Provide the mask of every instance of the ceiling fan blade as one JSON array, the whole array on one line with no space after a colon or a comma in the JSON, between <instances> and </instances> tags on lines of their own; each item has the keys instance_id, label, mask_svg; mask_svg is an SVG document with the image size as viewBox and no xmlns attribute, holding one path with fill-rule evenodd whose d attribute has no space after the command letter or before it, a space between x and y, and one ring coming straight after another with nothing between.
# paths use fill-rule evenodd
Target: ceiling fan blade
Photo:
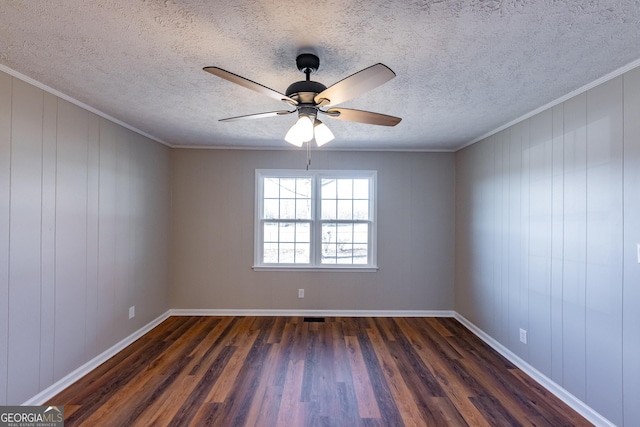
<instances>
[{"instance_id":1,"label":"ceiling fan blade","mask_svg":"<svg viewBox=\"0 0 640 427\"><path fill-rule=\"evenodd\" d=\"M281 110L280 111L276 111L261 113L239 116L221 119L219 121L227 122L228 121L246 120L257 119L261 118L272 117L280 115L285 115L290 114L296 111Z\"/></svg>"},{"instance_id":2,"label":"ceiling fan blade","mask_svg":"<svg viewBox=\"0 0 640 427\"><path fill-rule=\"evenodd\" d=\"M288 102L293 105L297 105L298 102L287 96L265 86L230 72L217 67L204 67L203 70L221 78L267 96L276 100Z\"/></svg>"},{"instance_id":3,"label":"ceiling fan blade","mask_svg":"<svg viewBox=\"0 0 640 427\"><path fill-rule=\"evenodd\" d=\"M375 88L390 80L395 77L395 73L385 65L379 63L362 70L334 84L315 96L314 101L321 106L327 106L339 104Z\"/></svg>"},{"instance_id":4,"label":"ceiling fan blade","mask_svg":"<svg viewBox=\"0 0 640 427\"><path fill-rule=\"evenodd\" d=\"M319 111L335 119L361 123L385 126L395 126L403 119L383 114L359 110L342 108L331 108L325 112L320 110Z\"/></svg>"}]
</instances>

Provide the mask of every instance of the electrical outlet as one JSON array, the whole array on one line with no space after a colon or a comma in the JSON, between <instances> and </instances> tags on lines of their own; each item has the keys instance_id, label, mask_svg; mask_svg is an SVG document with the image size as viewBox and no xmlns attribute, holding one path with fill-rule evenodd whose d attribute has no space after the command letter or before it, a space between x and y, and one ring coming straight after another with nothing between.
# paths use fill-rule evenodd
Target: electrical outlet
<instances>
[{"instance_id":1,"label":"electrical outlet","mask_svg":"<svg viewBox=\"0 0 640 427\"><path fill-rule=\"evenodd\" d=\"M519 330L520 343L521 341L523 344L527 344L527 331L521 328Z\"/></svg>"},{"instance_id":2,"label":"electrical outlet","mask_svg":"<svg viewBox=\"0 0 640 427\"><path fill-rule=\"evenodd\" d=\"M298 298L304 298L304 289L298 289Z\"/></svg>"},{"instance_id":3,"label":"electrical outlet","mask_svg":"<svg viewBox=\"0 0 640 427\"><path fill-rule=\"evenodd\" d=\"M129 319L131 319L135 317L135 306L131 306L130 308L129 306Z\"/></svg>"}]
</instances>

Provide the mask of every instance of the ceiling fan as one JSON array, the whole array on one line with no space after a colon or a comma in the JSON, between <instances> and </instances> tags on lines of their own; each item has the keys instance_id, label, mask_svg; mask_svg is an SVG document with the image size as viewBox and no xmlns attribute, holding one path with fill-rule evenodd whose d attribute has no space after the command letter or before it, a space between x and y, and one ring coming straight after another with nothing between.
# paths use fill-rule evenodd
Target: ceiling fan
<instances>
[{"instance_id":1,"label":"ceiling fan","mask_svg":"<svg viewBox=\"0 0 640 427\"><path fill-rule=\"evenodd\" d=\"M395 73L385 65L378 63L362 70L328 87L310 79L310 75L319 68L319 57L310 53L302 53L296 57L297 68L306 75L306 80L295 82L289 86L284 94L230 72L217 67L204 67L203 70L219 77L277 100L286 102L295 108L295 110L281 110L220 119L222 121L246 120L298 113L298 119L285 136L286 141L299 147L315 138L317 146L321 146L334 139L333 133L318 118L319 114L335 119L384 126L396 126L402 118L360 110L333 107L379 86L395 77Z\"/></svg>"}]
</instances>

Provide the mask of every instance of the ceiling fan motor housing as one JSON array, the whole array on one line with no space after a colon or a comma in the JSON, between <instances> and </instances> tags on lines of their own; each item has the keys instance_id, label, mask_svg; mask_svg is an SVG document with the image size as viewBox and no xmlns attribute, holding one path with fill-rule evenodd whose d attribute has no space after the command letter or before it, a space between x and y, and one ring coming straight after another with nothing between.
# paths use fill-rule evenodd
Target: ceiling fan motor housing
<instances>
[{"instance_id":1,"label":"ceiling fan motor housing","mask_svg":"<svg viewBox=\"0 0 640 427\"><path fill-rule=\"evenodd\" d=\"M326 86L318 82L312 81L299 81L290 85L285 92L286 96L287 96L297 101L301 104L315 104L314 99L315 96L325 90Z\"/></svg>"}]
</instances>

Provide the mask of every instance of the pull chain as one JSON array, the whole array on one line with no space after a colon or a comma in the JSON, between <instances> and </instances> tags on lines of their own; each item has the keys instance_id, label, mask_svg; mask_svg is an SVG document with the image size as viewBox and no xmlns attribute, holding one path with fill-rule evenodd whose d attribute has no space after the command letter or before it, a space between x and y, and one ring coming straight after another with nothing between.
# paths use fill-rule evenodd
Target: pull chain
<instances>
[{"instance_id":1,"label":"pull chain","mask_svg":"<svg viewBox=\"0 0 640 427\"><path fill-rule=\"evenodd\" d=\"M311 164L311 159L310 146L310 142L307 142L307 161L306 170L308 171Z\"/></svg>"}]
</instances>

